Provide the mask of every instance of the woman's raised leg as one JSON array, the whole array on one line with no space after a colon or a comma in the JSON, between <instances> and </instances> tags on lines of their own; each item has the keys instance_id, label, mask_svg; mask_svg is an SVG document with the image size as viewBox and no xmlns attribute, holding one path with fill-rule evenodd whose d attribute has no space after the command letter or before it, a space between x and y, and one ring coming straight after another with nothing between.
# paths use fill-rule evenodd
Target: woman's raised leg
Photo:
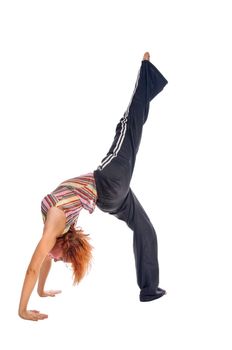
<instances>
[{"instance_id":1,"label":"woman's raised leg","mask_svg":"<svg viewBox=\"0 0 232 350\"><path fill-rule=\"evenodd\" d=\"M124 199L128 193L138 151L142 135L143 126L147 119L148 115L150 102L164 87L167 83L167 81L154 65L149 60L149 54L146 52L140 68L132 97L127 109L117 126L114 140L109 151L99 167L95 172L95 176L99 197L98 204L101 209L107 211L116 209Z\"/></svg>"}]
</instances>

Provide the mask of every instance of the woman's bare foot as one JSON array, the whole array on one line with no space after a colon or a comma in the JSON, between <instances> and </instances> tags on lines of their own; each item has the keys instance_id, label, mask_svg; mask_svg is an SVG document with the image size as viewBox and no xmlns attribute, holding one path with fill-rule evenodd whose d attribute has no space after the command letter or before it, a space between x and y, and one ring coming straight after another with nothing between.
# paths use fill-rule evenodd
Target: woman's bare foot
<instances>
[{"instance_id":1,"label":"woman's bare foot","mask_svg":"<svg viewBox=\"0 0 232 350\"><path fill-rule=\"evenodd\" d=\"M149 52L145 52L144 57L143 55L143 60L148 60L149 61L150 60L150 56Z\"/></svg>"}]
</instances>

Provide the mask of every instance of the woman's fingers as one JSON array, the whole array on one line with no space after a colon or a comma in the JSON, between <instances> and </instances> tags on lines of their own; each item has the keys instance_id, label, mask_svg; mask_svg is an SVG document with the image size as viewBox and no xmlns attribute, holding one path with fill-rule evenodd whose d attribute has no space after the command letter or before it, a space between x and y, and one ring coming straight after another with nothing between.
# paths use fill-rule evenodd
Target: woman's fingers
<instances>
[{"instance_id":1,"label":"woman's fingers","mask_svg":"<svg viewBox=\"0 0 232 350\"><path fill-rule=\"evenodd\" d=\"M48 315L40 313L39 311L35 310L31 310L27 313L29 313L31 317L30 319L34 321L42 320L48 318Z\"/></svg>"},{"instance_id":2,"label":"woman's fingers","mask_svg":"<svg viewBox=\"0 0 232 350\"><path fill-rule=\"evenodd\" d=\"M59 290L50 290L44 293L47 293L48 296L56 296L54 295L59 294L63 291Z\"/></svg>"},{"instance_id":3,"label":"woman's fingers","mask_svg":"<svg viewBox=\"0 0 232 350\"><path fill-rule=\"evenodd\" d=\"M48 318L48 315L39 313L37 314L36 312L36 316L37 320L42 320Z\"/></svg>"},{"instance_id":4,"label":"woman's fingers","mask_svg":"<svg viewBox=\"0 0 232 350\"><path fill-rule=\"evenodd\" d=\"M49 291L44 291L38 294L42 297L53 297L57 295L55 294L59 294L63 291L59 290L47 290Z\"/></svg>"}]
</instances>

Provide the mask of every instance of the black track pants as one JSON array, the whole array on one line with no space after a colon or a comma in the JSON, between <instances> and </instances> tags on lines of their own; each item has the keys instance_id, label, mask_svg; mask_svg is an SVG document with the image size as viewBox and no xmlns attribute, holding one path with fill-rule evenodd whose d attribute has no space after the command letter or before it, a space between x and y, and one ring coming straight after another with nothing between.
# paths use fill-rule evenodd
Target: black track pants
<instances>
[{"instance_id":1,"label":"black track pants","mask_svg":"<svg viewBox=\"0 0 232 350\"><path fill-rule=\"evenodd\" d=\"M109 151L99 167L94 172L98 196L97 205L102 211L107 212L126 222L127 224L134 232L133 241L134 252L138 285L140 288L140 300L154 294L159 284L159 271L156 233L146 213L130 188L130 183L134 168L135 162L141 139L143 126L147 119L149 110L149 103L164 87L168 83L164 77L152 63L148 61L142 61L135 87L129 106L117 126L114 141Z\"/></svg>"}]
</instances>

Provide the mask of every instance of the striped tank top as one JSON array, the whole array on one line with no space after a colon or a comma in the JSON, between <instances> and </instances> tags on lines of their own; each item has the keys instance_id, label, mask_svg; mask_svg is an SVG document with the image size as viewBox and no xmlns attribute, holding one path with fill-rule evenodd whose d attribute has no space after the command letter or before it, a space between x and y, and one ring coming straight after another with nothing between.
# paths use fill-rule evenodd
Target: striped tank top
<instances>
[{"instance_id":1,"label":"striped tank top","mask_svg":"<svg viewBox=\"0 0 232 350\"><path fill-rule=\"evenodd\" d=\"M82 208L87 209L91 214L94 210L96 205L97 195L95 180L92 172L84 175L67 180L63 182L53 191L49 194L44 197L42 201L41 206L43 222L45 223L46 218L48 210L53 206L60 207L64 211L66 218L66 225L63 234L67 232L71 226L76 224L80 212Z\"/></svg>"}]
</instances>

